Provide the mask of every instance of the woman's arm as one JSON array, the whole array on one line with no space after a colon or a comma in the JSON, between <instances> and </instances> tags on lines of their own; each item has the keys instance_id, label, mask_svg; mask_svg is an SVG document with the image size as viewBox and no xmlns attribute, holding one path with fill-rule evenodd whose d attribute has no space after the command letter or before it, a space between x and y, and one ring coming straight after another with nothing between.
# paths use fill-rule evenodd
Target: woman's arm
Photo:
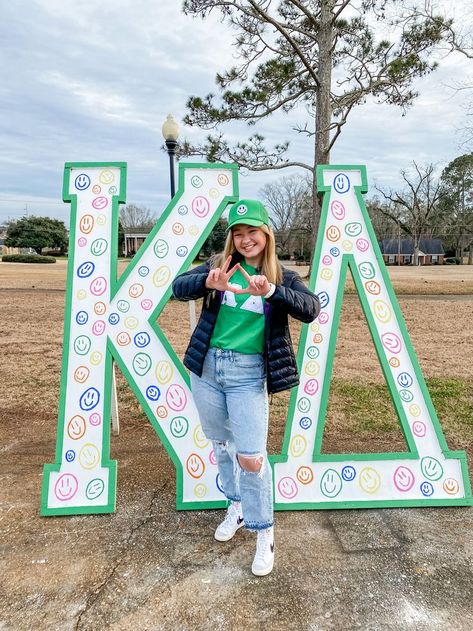
<instances>
[{"instance_id":1,"label":"woman's arm","mask_svg":"<svg viewBox=\"0 0 473 631\"><path fill-rule=\"evenodd\" d=\"M276 285L274 293L266 300L276 307L283 308L294 318L306 323L312 322L318 315L320 311L320 302L317 296L309 290L307 288L297 273L292 273L294 274L289 285L281 284Z\"/></svg>"},{"instance_id":2,"label":"woman's arm","mask_svg":"<svg viewBox=\"0 0 473 631\"><path fill-rule=\"evenodd\" d=\"M195 300L204 297L209 290L206 287L206 281L211 267L210 264L210 259L203 264L196 267L182 274L175 278L172 284L172 288L173 296L177 299L183 301Z\"/></svg>"}]
</instances>

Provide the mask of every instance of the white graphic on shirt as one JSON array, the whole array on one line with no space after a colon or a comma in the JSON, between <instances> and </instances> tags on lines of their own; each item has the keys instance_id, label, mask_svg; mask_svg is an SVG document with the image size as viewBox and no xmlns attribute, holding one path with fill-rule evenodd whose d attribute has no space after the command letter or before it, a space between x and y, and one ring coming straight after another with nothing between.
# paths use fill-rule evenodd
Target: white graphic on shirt
<instances>
[{"instance_id":1,"label":"white graphic on shirt","mask_svg":"<svg viewBox=\"0 0 473 631\"><path fill-rule=\"evenodd\" d=\"M222 301L222 305L223 304L230 307L239 308L243 310L250 311L259 314L264 314L263 301L262 296L254 296L250 295L242 304L238 305L236 298L236 294L234 292L227 290L224 294ZM235 283L230 283L231 286L237 289L241 289L242 285Z\"/></svg>"}]
</instances>

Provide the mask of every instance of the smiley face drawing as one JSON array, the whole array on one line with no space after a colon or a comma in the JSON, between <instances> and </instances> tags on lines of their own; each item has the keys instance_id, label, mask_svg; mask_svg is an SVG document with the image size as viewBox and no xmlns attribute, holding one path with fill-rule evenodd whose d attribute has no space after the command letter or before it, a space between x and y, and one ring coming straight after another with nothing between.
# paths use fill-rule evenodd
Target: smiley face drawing
<instances>
[{"instance_id":1,"label":"smiley face drawing","mask_svg":"<svg viewBox=\"0 0 473 631\"><path fill-rule=\"evenodd\" d=\"M89 470L95 468L100 462L100 453L97 447L90 443L86 443L81 449L79 453L79 463L82 468Z\"/></svg>"},{"instance_id":2,"label":"smiley face drawing","mask_svg":"<svg viewBox=\"0 0 473 631\"><path fill-rule=\"evenodd\" d=\"M314 476L313 472L311 468L307 466L302 466L297 470L296 477L299 482L304 485L307 485L314 481Z\"/></svg>"},{"instance_id":3,"label":"smiley face drawing","mask_svg":"<svg viewBox=\"0 0 473 631\"><path fill-rule=\"evenodd\" d=\"M402 492L408 492L413 486L415 482L415 478L414 474L410 468L403 466L399 466L395 471L393 477L394 484L397 489Z\"/></svg>"},{"instance_id":4,"label":"smiley face drawing","mask_svg":"<svg viewBox=\"0 0 473 631\"><path fill-rule=\"evenodd\" d=\"M205 471L205 464L202 458L196 453L191 453L186 461L186 467L188 474L195 479L201 478Z\"/></svg>"},{"instance_id":5,"label":"smiley face drawing","mask_svg":"<svg viewBox=\"0 0 473 631\"><path fill-rule=\"evenodd\" d=\"M371 467L366 467L361 470L359 477L359 485L362 490L366 493L371 494L375 494L379 489L381 485L381 479L380 475L377 470Z\"/></svg>"},{"instance_id":6,"label":"smiley face drawing","mask_svg":"<svg viewBox=\"0 0 473 631\"><path fill-rule=\"evenodd\" d=\"M336 470L332 469L327 469L324 473L321 479L320 484L320 489L322 493L325 497L334 498L341 492L343 484L342 480L340 476Z\"/></svg>"},{"instance_id":7,"label":"smiley face drawing","mask_svg":"<svg viewBox=\"0 0 473 631\"><path fill-rule=\"evenodd\" d=\"M77 492L78 488L78 480L73 474L67 473L58 477L54 487L54 493L56 497L59 501L67 501L73 498Z\"/></svg>"},{"instance_id":8,"label":"smiley face drawing","mask_svg":"<svg viewBox=\"0 0 473 631\"><path fill-rule=\"evenodd\" d=\"M191 207L192 211L197 217L202 218L206 217L210 210L210 204L207 198L202 196L198 196L192 200Z\"/></svg>"},{"instance_id":9,"label":"smiley face drawing","mask_svg":"<svg viewBox=\"0 0 473 631\"><path fill-rule=\"evenodd\" d=\"M299 490L297 484L293 478L289 476L286 476L281 479L278 484L278 490L281 496L286 499L292 499L297 496Z\"/></svg>"}]
</instances>

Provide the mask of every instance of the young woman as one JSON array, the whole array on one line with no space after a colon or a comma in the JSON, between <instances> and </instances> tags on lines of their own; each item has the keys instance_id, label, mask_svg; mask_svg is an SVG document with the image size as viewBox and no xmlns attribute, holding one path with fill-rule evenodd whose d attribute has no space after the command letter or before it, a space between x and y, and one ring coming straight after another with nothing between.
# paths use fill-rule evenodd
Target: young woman
<instances>
[{"instance_id":1,"label":"young woman","mask_svg":"<svg viewBox=\"0 0 473 631\"><path fill-rule=\"evenodd\" d=\"M177 277L173 283L173 295L180 300L204 299L201 315L186 352L184 363L191 372L191 386L204 434L212 441L218 467L221 486L230 503L225 520L216 528L215 537L218 541L229 541L241 526L257 532L257 548L252 567L254 575L262 576L271 573L274 561L272 471L267 457L268 395L297 385L299 381L288 325L288 314L304 322L311 322L316 318L320 309L318 298L307 289L297 274L282 267L277 259L274 236L265 207L259 201L242 200L230 207L229 226L224 251L201 265Z\"/></svg>"}]
</instances>

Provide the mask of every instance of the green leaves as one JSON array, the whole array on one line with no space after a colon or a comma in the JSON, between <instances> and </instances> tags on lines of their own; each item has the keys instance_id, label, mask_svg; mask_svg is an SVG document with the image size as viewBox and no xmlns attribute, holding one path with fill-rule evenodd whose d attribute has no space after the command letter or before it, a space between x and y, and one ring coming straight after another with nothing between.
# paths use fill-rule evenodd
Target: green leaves
<instances>
[{"instance_id":1,"label":"green leaves","mask_svg":"<svg viewBox=\"0 0 473 631\"><path fill-rule=\"evenodd\" d=\"M8 226L7 237L4 244L8 247L32 248L40 255L43 248L58 248L63 250L67 247L68 241L68 235L64 222L46 217L27 216L12 222Z\"/></svg>"}]
</instances>

